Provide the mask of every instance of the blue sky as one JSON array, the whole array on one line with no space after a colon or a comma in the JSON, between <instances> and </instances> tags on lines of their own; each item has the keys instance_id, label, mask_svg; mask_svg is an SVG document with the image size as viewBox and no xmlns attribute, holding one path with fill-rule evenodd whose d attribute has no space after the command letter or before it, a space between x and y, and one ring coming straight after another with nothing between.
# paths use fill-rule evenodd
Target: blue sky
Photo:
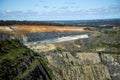
<instances>
[{"instance_id":1,"label":"blue sky","mask_svg":"<svg viewBox=\"0 0 120 80\"><path fill-rule=\"evenodd\" d=\"M120 18L120 0L0 0L0 19L5 20L82 20L95 19L99 19L116 18Z\"/></svg>"}]
</instances>

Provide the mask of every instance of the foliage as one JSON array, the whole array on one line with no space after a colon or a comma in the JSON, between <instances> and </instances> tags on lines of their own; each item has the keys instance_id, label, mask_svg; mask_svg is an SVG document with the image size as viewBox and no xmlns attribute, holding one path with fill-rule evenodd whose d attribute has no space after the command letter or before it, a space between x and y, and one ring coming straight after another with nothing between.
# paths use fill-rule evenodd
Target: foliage
<instances>
[{"instance_id":1,"label":"foliage","mask_svg":"<svg viewBox=\"0 0 120 80\"><path fill-rule=\"evenodd\" d=\"M48 66L47 60L46 62L43 57L44 56L39 55L39 60L42 65L48 74L51 80L55 80L55 78L51 70Z\"/></svg>"},{"instance_id":2,"label":"foliage","mask_svg":"<svg viewBox=\"0 0 120 80\"><path fill-rule=\"evenodd\" d=\"M102 33L109 34L113 34L120 33L120 30L106 30Z\"/></svg>"},{"instance_id":3,"label":"foliage","mask_svg":"<svg viewBox=\"0 0 120 80\"><path fill-rule=\"evenodd\" d=\"M108 51L100 51L97 53L106 54L116 54L120 55L120 52L116 52Z\"/></svg>"},{"instance_id":4,"label":"foliage","mask_svg":"<svg viewBox=\"0 0 120 80\"><path fill-rule=\"evenodd\" d=\"M37 62L39 61L35 60L30 64L30 68L29 66L28 69L25 70L24 73L18 75L18 76L14 79L19 80L26 76L29 72L33 70L33 68L39 63Z\"/></svg>"},{"instance_id":5,"label":"foliage","mask_svg":"<svg viewBox=\"0 0 120 80\"><path fill-rule=\"evenodd\" d=\"M0 26L5 26L18 25L43 25L56 26L67 26L65 24L52 22L47 21L49 22L37 21L19 21L11 20L5 21L1 20L0 22Z\"/></svg>"},{"instance_id":6,"label":"foliage","mask_svg":"<svg viewBox=\"0 0 120 80\"><path fill-rule=\"evenodd\" d=\"M11 79L13 80L13 78L22 72L26 69L28 68L25 68L25 60L31 60L29 59L33 56L32 54L34 53L25 46L21 43L20 42L19 40L13 39L2 39L4 40L0 40L0 80L11 80ZM28 65L27 63L26 65ZM20 69L20 73L19 71Z\"/></svg>"}]
</instances>

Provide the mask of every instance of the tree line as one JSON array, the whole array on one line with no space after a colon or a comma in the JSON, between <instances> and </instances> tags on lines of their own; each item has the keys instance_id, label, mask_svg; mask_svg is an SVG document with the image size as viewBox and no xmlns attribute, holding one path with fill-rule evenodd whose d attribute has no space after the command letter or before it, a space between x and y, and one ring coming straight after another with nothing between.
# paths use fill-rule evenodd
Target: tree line
<instances>
[{"instance_id":1,"label":"tree line","mask_svg":"<svg viewBox=\"0 0 120 80\"><path fill-rule=\"evenodd\" d=\"M52 22L46 21L21 21L11 20L3 21L5 20L0 20L0 26L6 26L19 25L42 25L55 26L67 26L67 24L59 23Z\"/></svg>"}]
</instances>

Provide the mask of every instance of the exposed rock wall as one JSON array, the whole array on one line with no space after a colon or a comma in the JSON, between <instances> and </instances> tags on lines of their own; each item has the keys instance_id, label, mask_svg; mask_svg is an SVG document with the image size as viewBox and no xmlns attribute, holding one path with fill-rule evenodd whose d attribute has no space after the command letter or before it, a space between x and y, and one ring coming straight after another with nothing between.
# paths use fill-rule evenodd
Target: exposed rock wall
<instances>
[{"instance_id":1,"label":"exposed rock wall","mask_svg":"<svg viewBox=\"0 0 120 80\"><path fill-rule=\"evenodd\" d=\"M101 54L101 57L102 61L104 64L105 65L108 67L109 71L110 71L111 77L113 80L120 80L120 55L112 54Z\"/></svg>"},{"instance_id":2,"label":"exposed rock wall","mask_svg":"<svg viewBox=\"0 0 120 80\"><path fill-rule=\"evenodd\" d=\"M111 80L111 75L110 75L108 67L102 63L98 53L90 53L86 52L82 53L75 53L73 54L69 52L58 52L60 51L56 52L43 53L44 58L48 63L49 68L51 69L54 75L56 80Z\"/></svg>"},{"instance_id":3,"label":"exposed rock wall","mask_svg":"<svg viewBox=\"0 0 120 80\"><path fill-rule=\"evenodd\" d=\"M21 79L22 80L50 80L50 78L49 78L47 73L45 71L43 67L44 66L40 66L42 65L38 63L33 70L30 71L26 76Z\"/></svg>"}]
</instances>

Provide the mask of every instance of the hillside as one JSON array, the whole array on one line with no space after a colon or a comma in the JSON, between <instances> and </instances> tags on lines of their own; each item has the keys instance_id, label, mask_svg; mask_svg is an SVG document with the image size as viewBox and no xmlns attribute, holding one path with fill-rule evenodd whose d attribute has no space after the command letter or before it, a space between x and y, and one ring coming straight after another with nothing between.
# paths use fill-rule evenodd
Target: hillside
<instances>
[{"instance_id":1,"label":"hillside","mask_svg":"<svg viewBox=\"0 0 120 80\"><path fill-rule=\"evenodd\" d=\"M101 31L90 36L90 38L86 39L81 39L73 41L69 41L58 43L41 45L39 44L32 46L28 46L32 49L37 52L41 55L48 66L51 69L54 76L55 80L118 80L120 79L119 75L120 77L120 48L119 43L120 39L119 37L120 33L119 30L104 30L106 31Z\"/></svg>"},{"instance_id":2,"label":"hillside","mask_svg":"<svg viewBox=\"0 0 120 80\"><path fill-rule=\"evenodd\" d=\"M17 40L11 39L5 39L7 40L3 39L5 40L0 40L0 80L38 80L36 79L45 80L49 80L50 78L46 72L43 65L41 63L41 58L39 59L36 58L37 55L38 54L29 49Z\"/></svg>"},{"instance_id":3,"label":"hillside","mask_svg":"<svg viewBox=\"0 0 120 80\"><path fill-rule=\"evenodd\" d=\"M19 40L13 39L1 39L0 42L0 80L119 80L120 78L120 52L120 48L119 43L120 45L120 40L119 36L120 32L119 30L104 30L106 31L102 31L92 34L89 38L85 39L80 39L72 41L68 41L56 43L46 44L39 44L27 46L27 47L22 44Z\"/></svg>"}]
</instances>

